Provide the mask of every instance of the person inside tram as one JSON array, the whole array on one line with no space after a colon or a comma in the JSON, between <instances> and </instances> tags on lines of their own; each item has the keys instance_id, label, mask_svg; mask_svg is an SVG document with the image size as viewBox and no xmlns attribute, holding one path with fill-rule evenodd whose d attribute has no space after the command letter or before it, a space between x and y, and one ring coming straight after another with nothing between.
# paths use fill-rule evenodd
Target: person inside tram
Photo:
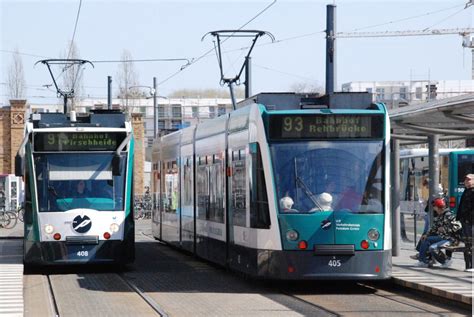
<instances>
[{"instance_id":1,"label":"person inside tram","mask_svg":"<svg viewBox=\"0 0 474 317\"><path fill-rule=\"evenodd\" d=\"M331 194L324 192L315 196L315 207L313 207L310 211L310 212L319 211L331 211L333 210L332 206L333 198Z\"/></svg>"},{"instance_id":2,"label":"person inside tram","mask_svg":"<svg viewBox=\"0 0 474 317\"><path fill-rule=\"evenodd\" d=\"M455 219L455 217L446 206L446 201L442 198L435 198L432 204L437 216L434 220L432 225L426 234L421 237L422 242L420 248L420 252L418 266L425 267L431 267L433 264L433 258L442 264L442 267L450 267L452 260L444 254L440 249L444 247L457 244L460 240L461 223Z\"/></svg>"},{"instance_id":3,"label":"person inside tram","mask_svg":"<svg viewBox=\"0 0 474 317\"><path fill-rule=\"evenodd\" d=\"M73 199L70 206L67 207L72 208L86 208L90 207L89 201L85 198L89 197L89 192L86 186L86 181L84 180L79 180L74 184L73 188L73 192L70 197L73 198Z\"/></svg>"},{"instance_id":4,"label":"person inside tram","mask_svg":"<svg viewBox=\"0 0 474 317\"><path fill-rule=\"evenodd\" d=\"M75 184L73 193L71 196L74 198L83 198L87 197L88 192L87 194L86 182L84 180L80 180Z\"/></svg>"},{"instance_id":5,"label":"person inside tram","mask_svg":"<svg viewBox=\"0 0 474 317\"><path fill-rule=\"evenodd\" d=\"M292 212L298 212L298 210L292 208L294 204L294 202L292 198L288 196L284 196L286 197L281 198L279 203L281 212L287 213Z\"/></svg>"}]
</instances>

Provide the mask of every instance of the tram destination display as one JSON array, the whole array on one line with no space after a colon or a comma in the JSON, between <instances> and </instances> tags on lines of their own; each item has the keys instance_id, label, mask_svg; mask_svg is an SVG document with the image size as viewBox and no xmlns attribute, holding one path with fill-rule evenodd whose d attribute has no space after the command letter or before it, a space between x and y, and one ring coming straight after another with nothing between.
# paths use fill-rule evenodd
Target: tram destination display
<instances>
[{"instance_id":1,"label":"tram destination display","mask_svg":"<svg viewBox=\"0 0 474 317\"><path fill-rule=\"evenodd\" d=\"M382 138L384 134L384 117L381 115L360 115L314 114L287 114L283 115L269 115L269 138L273 140L286 139L336 139L347 138L354 139L377 138Z\"/></svg>"},{"instance_id":2,"label":"tram destination display","mask_svg":"<svg viewBox=\"0 0 474 317\"><path fill-rule=\"evenodd\" d=\"M112 151L116 150L125 137L125 133L107 132L43 132L34 134L34 150L37 151Z\"/></svg>"}]
</instances>

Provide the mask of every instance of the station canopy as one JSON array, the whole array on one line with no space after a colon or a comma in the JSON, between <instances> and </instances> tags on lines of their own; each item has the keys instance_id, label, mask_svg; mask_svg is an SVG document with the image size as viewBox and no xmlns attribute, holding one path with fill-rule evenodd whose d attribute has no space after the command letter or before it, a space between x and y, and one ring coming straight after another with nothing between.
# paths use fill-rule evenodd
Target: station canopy
<instances>
[{"instance_id":1,"label":"station canopy","mask_svg":"<svg viewBox=\"0 0 474 317\"><path fill-rule=\"evenodd\" d=\"M392 133L392 137L408 141L423 140L429 135L436 134L440 135L440 140L449 140L465 138L474 138L474 94L466 94L438 100L434 100L421 104L417 104L390 110L389 115L391 123Z\"/></svg>"}]
</instances>

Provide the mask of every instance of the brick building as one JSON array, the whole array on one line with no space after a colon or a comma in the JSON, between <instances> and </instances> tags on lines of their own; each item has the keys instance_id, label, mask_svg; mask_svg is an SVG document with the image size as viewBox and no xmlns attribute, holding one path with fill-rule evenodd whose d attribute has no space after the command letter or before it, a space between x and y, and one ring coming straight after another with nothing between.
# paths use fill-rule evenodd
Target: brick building
<instances>
[{"instance_id":1,"label":"brick building","mask_svg":"<svg viewBox=\"0 0 474 317\"><path fill-rule=\"evenodd\" d=\"M0 108L0 174L14 174L14 160L20 145L23 139L26 110L26 100L11 100L9 107Z\"/></svg>"}]
</instances>

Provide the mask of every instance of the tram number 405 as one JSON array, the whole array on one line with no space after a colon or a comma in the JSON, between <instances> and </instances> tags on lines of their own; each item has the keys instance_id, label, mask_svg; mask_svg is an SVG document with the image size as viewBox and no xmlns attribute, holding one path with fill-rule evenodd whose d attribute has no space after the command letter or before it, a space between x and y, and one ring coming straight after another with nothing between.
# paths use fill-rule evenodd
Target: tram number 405
<instances>
[{"instance_id":1,"label":"tram number 405","mask_svg":"<svg viewBox=\"0 0 474 317\"><path fill-rule=\"evenodd\" d=\"M88 257L89 254L88 251L79 251L75 254L79 257Z\"/></svg>"},{"instance_id":2,"label":"tram number 405","mask_svg":"<svg viewBox=\"0 0 474 317\"><path fill-rule=\"evenodd\" d=\"M333 267L340 267L341 265L341 260L331 259L330 261L329 259L328 266Z\"/></svg>"}]
</instances>

